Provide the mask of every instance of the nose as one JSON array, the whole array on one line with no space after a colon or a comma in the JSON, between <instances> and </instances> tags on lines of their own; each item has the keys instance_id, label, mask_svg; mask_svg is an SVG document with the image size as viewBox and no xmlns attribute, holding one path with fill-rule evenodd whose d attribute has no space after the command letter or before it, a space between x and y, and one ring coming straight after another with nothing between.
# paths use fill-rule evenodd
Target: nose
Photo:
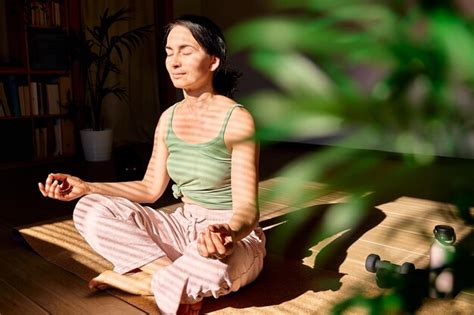
<instances>
[{"instance_id":1,"label":"nose","mask_svg":"<svg viewBox=\"0 0 474 315\"><path fill-rule=\"evenodd\" d=\"M180 66L180 61L179 54L173 54L173 55L168 57L168 61L170 66L174 68L176 68Z\"/></svg>"}]
</instances>

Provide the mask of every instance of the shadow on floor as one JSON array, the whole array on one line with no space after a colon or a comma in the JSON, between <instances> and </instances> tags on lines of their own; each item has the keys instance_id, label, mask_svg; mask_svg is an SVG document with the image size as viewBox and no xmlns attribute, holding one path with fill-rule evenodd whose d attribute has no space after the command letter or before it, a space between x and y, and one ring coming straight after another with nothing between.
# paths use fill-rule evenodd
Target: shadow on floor
<instances>
[{"instance_id":1,"label":"shadow on floor","mask_svg":"<svg viewBox=\"0 0 474 315\"><path fill-rule=\"evenodd\" d=\"M264 268L262 272L255 282L239 290L237 294L231 294L215 300L209 299L204 303L204 312L210 312L226 307L240 308L277 305L296 298L308 291L319 292L330 290L337 291L341 285L340 279L345 275L339 272L339 268L346 258L348 248L364 234L384 220L386 214L375 208L365 216L361 223L354 226L341 226L339 232L346 231L321 250L316 257L314 266L310 267L302 263L303 258L310 256L312 253L309 249L330 236L323 231L322 220L331 205L320 205L303 209L275 218L261 222L262 227L269 227L279 223L281 224L266 230L267 242L267 255ZM306 308L302 304L298 307Z\"/></svg>"}]
</instances>

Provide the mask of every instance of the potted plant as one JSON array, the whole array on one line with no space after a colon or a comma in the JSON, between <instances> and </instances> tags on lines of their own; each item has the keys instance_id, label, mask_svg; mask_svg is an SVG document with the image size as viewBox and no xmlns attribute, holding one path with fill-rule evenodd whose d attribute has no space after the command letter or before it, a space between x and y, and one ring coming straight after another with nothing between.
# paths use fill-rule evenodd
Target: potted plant
<instances>
[{"instance_id":1,"label":"potted plant","mask_svg":"<svg viewBox=\"0 0 474 315\"><path fill-rule=\"evenodd\" d=\"M91 27L86 26L86 30L76 35L73 41L73 58L79 61L83 79L85 83L84 88L85 103L82 109L87 109L86 117L88 128L80 131L81 139L86 160L91 161L101 161L110 159L112 147L112 129L104 129L103 107L106 97L114 97L119 101L128 102L127 88L119 83L110 83L109 79L112 73L120 75L122 71L120 67L124 59L124 53L129 54L143 42L152 29L152 25L141 26L118 34L112 32L112 27L117 23L129 20L129 8L123 8L109 15L108 7L100 17L98 25Z\"/></svg>"}]
</instances>

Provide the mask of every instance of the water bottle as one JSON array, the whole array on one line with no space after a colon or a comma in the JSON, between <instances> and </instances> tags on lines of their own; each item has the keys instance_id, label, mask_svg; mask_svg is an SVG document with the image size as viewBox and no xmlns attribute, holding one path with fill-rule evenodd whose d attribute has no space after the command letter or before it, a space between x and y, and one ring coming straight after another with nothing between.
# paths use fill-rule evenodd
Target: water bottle
<instances>
[{"instance_id":1,"label":"water bottle","mask_svg":"<svg viewBox=\"0 0 474 315\"><path fill-rule=\"evenodd\" d=\"M454 229L450 226L446 225L436 225L433 231L435 237L430 249L430 269L429 280L430 284L429 289L429 295L433 298L452 298L454 291L454 272L453 267L456 251L454 244L456 237Z\"/></svg>"}]
</instances>

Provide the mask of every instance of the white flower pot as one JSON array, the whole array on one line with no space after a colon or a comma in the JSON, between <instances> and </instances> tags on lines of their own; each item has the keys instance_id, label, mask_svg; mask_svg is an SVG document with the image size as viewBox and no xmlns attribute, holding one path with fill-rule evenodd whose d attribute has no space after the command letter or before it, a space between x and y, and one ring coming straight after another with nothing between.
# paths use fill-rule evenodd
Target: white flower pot
<instances>
[{"instance_id":1,"label":"white flower pot","mask_svg":"<svg viewBox=\"0 0 474 315\"><path fill-rule=\"evenodd\" d=\"M112 129L108 129L99 131L95 131L91 129L80 130L80 135L83 149L86 161L106 161L111 159L112 146L113 138L113 134Z\"/></svg>"}]
</instances>

